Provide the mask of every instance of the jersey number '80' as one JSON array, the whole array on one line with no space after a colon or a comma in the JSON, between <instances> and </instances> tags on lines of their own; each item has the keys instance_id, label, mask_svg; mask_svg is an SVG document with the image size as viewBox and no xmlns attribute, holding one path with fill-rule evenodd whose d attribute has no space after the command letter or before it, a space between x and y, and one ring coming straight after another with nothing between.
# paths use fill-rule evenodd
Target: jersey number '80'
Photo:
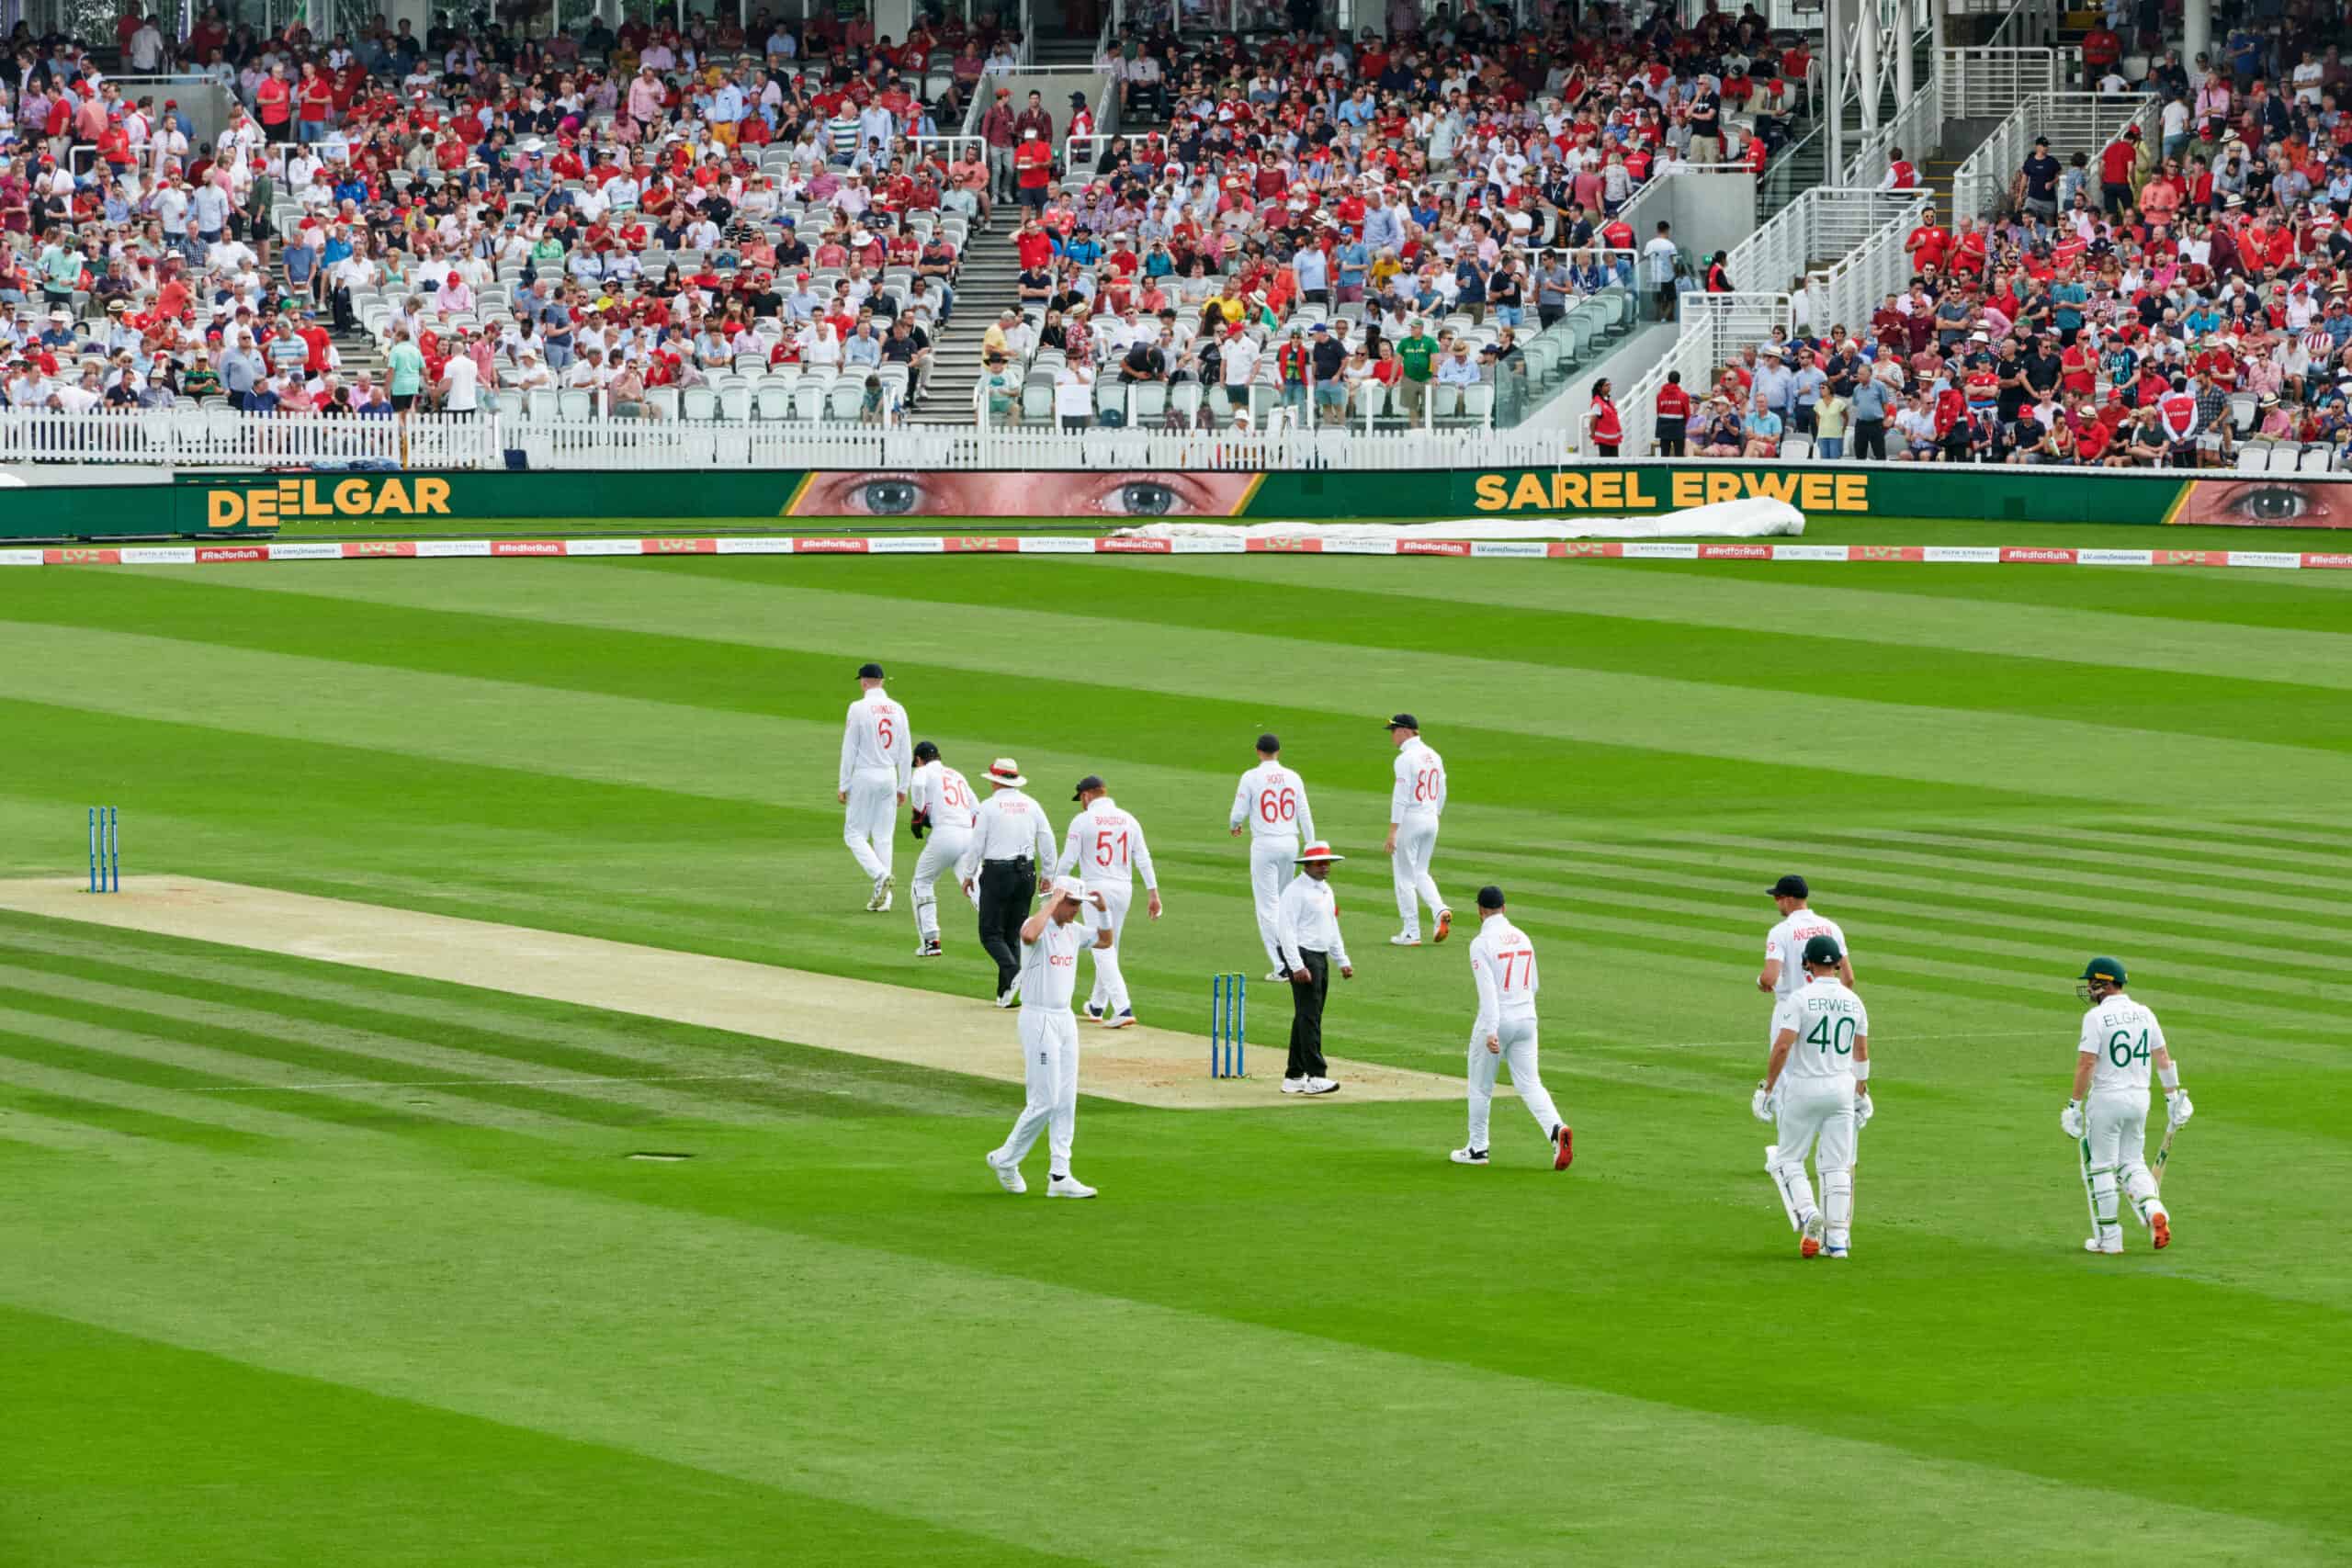
<instances>
[{"instance_id":1,"label":"jersey number '80'","mask_svg":"<svg viewBox=\"0 0 2352 1568\"><path fill-rule=\"evenodd\" d=\"M1845 1015L1833 1018L1825 1015L1817 1019L1812 1028L1804 1037L1805 1043L1817 1044L1823 1054L1850 1055L1856 1028L1853 1019Z\"/></svg>"}]
</instances>

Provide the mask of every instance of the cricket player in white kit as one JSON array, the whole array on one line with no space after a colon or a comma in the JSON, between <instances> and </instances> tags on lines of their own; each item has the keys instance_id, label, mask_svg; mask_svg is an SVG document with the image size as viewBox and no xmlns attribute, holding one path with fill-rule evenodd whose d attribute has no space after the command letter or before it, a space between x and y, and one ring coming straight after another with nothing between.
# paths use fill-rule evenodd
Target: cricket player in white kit
<instances>
[{"instance_id":1,"label":"cricket player in white kit","mask_svg":"<svg viewBox=\"0 0 2352 1568\"><path fill-rule=\"evenodd\" d=\"M912 753L915 763L908 795L912 833L923 844L912 877L913 910L919 936L918 957L937 957L942 952L934 885L942 875L952 877L969 847L978 799L961 773L945 765L934 742L918 741ZM968 895L977 909L977 894Z\"/></svg>"},{"instance_id":2,"label":"cricket player in white kit","mask_svg":"<svg viewBox=\"0 0 2352 1568\"><path fill-rule=\"evenodd\" d=\"M1316 840L1306 788L1299 775L1279 761L1279 738L1270 733L1261 735L1257 742L1258 764L1241 774L1228 823L1232 836L1250 833L1250 884L1259 931L1270 960L1269 982L1286 981L1275 925L1276 906L1291 877L1300 844Z\"/></svg>"},{"instance_id":3,"label":"cricket player in white kit","mask_svg":"<svg viewBox=\"0 0 2352 1568\"><path fill-rule=\"evenodd\" d=\"M1856 986L1848 942L1839 925L1808 908L1809 886L1803 875L1784 874L1768 890L1782 918L1767 933L1764 966L1757 980L1758 989L1774 997L1776 1019L1779 1003L1796 992L1804 983L1803 955L1806 943L1815 936L1827 936L1835 942L1840 953L1839 977L1849 989Z\"/></svg>"},{"instance_id":4,"label":"cricket player in white kit","mask_svg":"<svg viewBox=\"0 0 2352 1568\"><path fill-rule=\"evenodd\" d=\"M1868 1018L1862 1000L1838 977L1844 953L1834 938L1822 933L1809 938L1799 957L1806 982L1776 1005L1768 1071L1752 1100L1751 1111L1759 1121L1777 1122L1778 1142L1766 1150L1767 1166L1792 1224L1801 1234L1800 1257L1846 1258L1849 1247L1857 1129L1870 1119ZM1816 1207L1804 1164L1811 1153L1821 1179L1822 1204Z\"/></svg>"},{"instance_id":5,"label":"cricket player in white kit","mask_svg":"<svg viewBox=\"0 0 2352 1568\"><path fill-rule=\"evenodd\" d=\"M885 912L891 907L893 840L897 807L906 801L910 781L912 743L905 710L883 692L884 673L880 664L868 662L858 670L861 696L848 706L842 748L837 795L845 810L844 841L873 886L866 909Z\"/></svg>"},{"instance_id":6,"label":"cricket player in white kit","mask_svg":"<svg viewBox=\"0 0 2352 1568\"><path fill-rule=\"evenodd\" d=\"M1501 889L1488 885L1476 894L1481 928L1470 945L1470 962L1479 1004L1468 1047L1468 1142L1450 1156L1456 1164L1487 1165L1490 1106L1499 1065L1508 1062L1515 1089L1553 1147L1554 1170L1566 1170L1573 1161L1572 1135L1543 1084L1537 1064L1537 1022L1535 1000L1539 981L1532 941L1509 919Z\"/></svg>"},{"instance_id":7,"label":"cricket player in white kit","mask_svg":"<svg viewBox=\"0 0 2352 1568\"><path fill-rule=\"evenodd\" d=\"M1047 1197L1091 1199L1097 1190L1077 1180L1070 1169L1080 1060L1075 1021L1070 1010L1079 947L1091 934L1098 944L1107 944L1110 936L1078 919L1082 908L1092 902L1076 877L1059 876L1051 883L1041 908L1022 925L1019 935L1023 947L1018 1030L1024 1060L1025 1106L1004 1143L985 1159L1005 1190L1018 1195L1027 1190L1019 1167L1043 1131L1050 1147Z\"/></svg>"},{"instance_id":8,"label":"cricket player in white kit","mask_svg":"<svg viewBox=\"0 0 2352 1568\"><path fill-rule=\"evenodd\" d=\"M2194 1112L2154 1011L2126 995L2126 972L2120 961L2103 956L2091 959L2079 978L2078 995L2091 1004L2081 1026L2071 1098L2061 1118L2062 1129L2078 1144L2094 1229L2085 1250L2109 1255L2123 1251L2118 1213L2118 1179L2158 1250L2169 1246L2171 1235L2168 1212L2157 1199L2157 1186L2143 1157L2152 1061L2165 1092L2168 1130L2185 1123Z\"/></svg>"},{"instance_id":9,"label":"cricket player in white kit","mask_svg":"<svg viewBox=\"0 0 2352 1568\"><path fill-rule=\"evenodd\" d=\"M1392 858L1393 878L1402 930L1390 939L1393 945L1419 946L1419 904L1426 901L1435 917L1434 942L1444 942L1451 931L1452 917L1429 871L1445 798L1446 783L1442 759L1419 738L1418 719L1410 713L1397 713L1388 723L1390 736L1396 748L1389 829L1385 848Z\"/></svg>"},{"instance_id":10,"label":"cricket player in white kit","mask_svg":"<svg viewBox=\"0 0 2352 1568\"><path fill-rule=\"evenodd\" d=\"M1112 800L1101 777L1091 774L1080 781L1072 798L1083 807L1069 824L1056 874L1078 874L1095 909L1091 922L1098 932L1108 932L1109 942L1098 941L1092 951L1095 975L1085 1015L1111 1028L1128 1027L1136 1022L1120 964L1119 943L1132 900L1135 871L1140 871L1147 891L1148 915L1156 920L1163 910L1151 858L1139 823Z\"/></svg>"}]
</instances>

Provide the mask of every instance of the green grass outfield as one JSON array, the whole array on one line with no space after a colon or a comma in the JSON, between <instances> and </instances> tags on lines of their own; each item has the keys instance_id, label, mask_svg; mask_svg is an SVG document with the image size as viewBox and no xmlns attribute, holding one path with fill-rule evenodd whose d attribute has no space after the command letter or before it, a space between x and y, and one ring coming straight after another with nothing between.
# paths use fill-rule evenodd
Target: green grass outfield
<instances>
[{"instance_id":1,"label":"green grass outfield","mask_svg":"<svg viewBox=\"0 0 2352 1568\"><path fill-rule=\"evenodd\" d=\"M1136 559L717 558L19 572L6 584L0 874L79 873L86 805L119 802L128 873L177 872L969 993L987 987L957 905L945 963L918 964L907 913L868 917L831 793L841 713L865 657L967 775L1012 751L1059 823L1075 777L1099 769L1150 832L1170 911L1127 943L1139 1014L1167 1027L1201 1019L1213 970L1263 972L1226 807L1261 728L1280 730L1329 838L1359 976L1333 997L1333 1054L1456 1072L1473 1004L1463 947L1389 949L1385 715L1414 708L1452 774L1436 872L1458 911L1497 879L1543 953L1545 1075L1578 1132L1575 1169L1555 1177L1516 1103L1497 1103L1493 1168L1454 1168L1459 1104L1279 1103L1240 1112L1082 1104L1076 1164L1099 1202L1006 1199L978 1163L1017 1109L1012 1086L244 950L0 915L0 1562L9 1565L508 1564L2343 1563L2352 1551L2342 1479L2352 1463L2352 573L1184 557ZM1851 1262L1801 1264L1759 1165L1768 1133L1747 1115L1769 1010L1753 989L1773 875L1799 870L1855 942L1878 1066ZM2164 1020L2199 1106L2167 1176L2176 1247L2089 1259L2073 1148L2058 1130L2079 1015L2068 978L2095 950L2123 956ZM2127 529L2128 542L2299 548L2288 536ZM1975 538L2090 544L2091 532L2008 525ZM761 1078L625 1081L675 1060ZM1254 987L1253 1036L1285 1027L1272 987Z\"/></svg>"}]
</instances>

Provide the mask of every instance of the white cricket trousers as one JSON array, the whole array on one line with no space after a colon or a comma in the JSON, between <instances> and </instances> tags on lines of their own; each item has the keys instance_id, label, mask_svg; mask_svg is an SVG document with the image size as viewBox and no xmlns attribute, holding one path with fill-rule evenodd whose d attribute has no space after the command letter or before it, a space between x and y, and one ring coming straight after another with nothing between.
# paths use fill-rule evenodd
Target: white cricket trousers
<instances>
[{"instance_id":1,"label":"white cricket trousers","mask_svg":"<svg viewBox=\"0 0 2352 1568\"><path fill-rule=\"evenodd\" d=\"M912 875L911 886L914 917L920 936L929 941L940 935L935 896L935 882L943 876L955 880L956 864L969 846L970 829L962 828L933 828L924 838ZM977 908L977 889L970 899Z\"/></svg>"},{"instance_id":2,"label":"white cricket trousers","mask_svg":"<svg viewBox=\"0 0 2352 1568\"><path fill-rule=\"evenodd\" d=\"M1810 1152L1820 1177L1828 1245L1847 1246L1852 1215L1852 1172L1856 1158L1855 1091L1853 1077L1844 1072L1826 1078L1797 1077L1784 1073L1777 1084L1777 1163L1771 1173L1793 1220L1800 1223L1814 1207L1813 1190L1804 1166Z\"/></svg>"},{"instance_id":3,"label":"white cricket trousers","mask_svg":"<svg viewBox=\"0 0 2352 1568\"><path fill-rule=\"evenodd\" d=\"M891 874L893 852L892 832L896 819L897 786L895 771L888 768L866 769L852 773L845 807L843 840L869 881L876 881Z\"/></svg>"},{"instance_id":4,"label":"white cricket trousers","mask_svg":"<svg viewBox=\"0 0 2352 1568\"><path fill-rule=\"evenodd\" d=\"M1281 894L1295 873L1300 843L1295 834L1279 835L1252 836L1250 842L1250 881L1258 928L1270 962L1270 972L1279 972L1284 968L1276 934L1276 910Z\"/></svg>"},{"instance_id":5,"label":"white cricket trousers","mask_svg":"<svg viewBox=\"0 0 2352 1568\"><path fill-rule=\"evenodd\" d=\"M1397 825L1396 852L1392 859L1392 871L1402 933L1418 937L1419 931L1419 902L1427 902L1432 915L1446 907L1429 870L1441 819L1432 812L1408 812Z\"/></svg>"},{"instance_id":6,"label":"white cricket trousers","mask_svg":"<svg viewBox=\"0 0 2352 1568\"><path fill-rule=\"evenodd\" d=\"M1067 1009L1051 1010L1023 1005L1018 1014L1018 1032L1023 1055L1026 1102L1007 1138L992 1157L993 1163L1007 1169L1020 1165L1042 1132L1047 1133L1050 1174L1068 1175L1074 1136L1079 1057L1075 1018Z\"/></svg>"},{"instance_id":7,"label":"white cricket trousers","mask_svg":"<svg viewBox=\"0 0 2352 1568\"><path fill-rule=\"evenodd\" d=\"M1128 990L1123 974L1119 944L1134 895L1133 879L1104 882L1086 881L1087 892L1102 894L1106 908L1100 911L1085 907L1091 931L1110 930L1114 941L1111 948L1090 947L1086 950L1093 961L1094 981L1088 1005L1103 1010L1109 1017L1131 1009Z\"/></svg>"},{"instance_id":8,"label":"white cricket trousers","mask_svg":"<svg viewBox=\"0 0 2352 1568\"><path fill-rule=\"evenodd\" d=\"M1538 1067L1538 1032L1536 1019L1532 1015L1501 1020L1496 1032L1502 1048L1499 1055L1488 1051L1483 1034L1474 1034L1468 1053L1468 1148L1478 1150L1488 1148L1490 1106L1500 1066L1509 1065L1513 1087L1548 1140L1562 1121L1541 1078Z\"/></svg>"},{"instance_id":9,"label":"white cricket trousers","mask_svg":"<svg viewBox=\"0 0 2352 1568\"><path fill-rule=\"evenodd\" d=\"M2145 1162L2145 1142L2149 1103L2145 1089L2123 1093L2092 1094L2084 1106L2086 1133L2081 1144L2083 1172L2094 1228L2099 1239L2120 1235L2118 1190L2120 1185L2144 1225L2153 1213L2163 1212L2152 1173Z\"/></svg>"}]
</instances>

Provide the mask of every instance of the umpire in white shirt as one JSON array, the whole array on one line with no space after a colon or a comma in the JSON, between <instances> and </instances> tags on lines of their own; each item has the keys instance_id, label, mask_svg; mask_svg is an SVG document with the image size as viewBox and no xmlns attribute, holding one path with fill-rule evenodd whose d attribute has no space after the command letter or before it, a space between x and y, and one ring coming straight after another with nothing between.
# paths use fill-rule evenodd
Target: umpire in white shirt
<instances>
[{"instance_id":1,"label":"umpire in white shirt","mask_svg":"<svg viewBox=\"0 0 2352 1568\"><path fill-rule=\"evenodd\" d=\"M997 964L996 1006L1011 1007L1021 973L1021 931L1036 892L1038 868L1051 865L1054 853L1053 831L1041 805L1022 792L1026 781L1012 758L998 758L985 775L995 793L979 807L968 847L958 866L958 878L967 894L978 888L978 941Z\"/></svg>"},{"instance_id":2,"label":"umpire in white shirt","mask_svg":"<svg viewBox=\"0 0 2352 1568\"><path fill-rule=\"evenodd\" d=\"M1330 964L1336 963L1343 979L1353 976L1337 922L1335 897L1328 885L1330 865L1346 858L1334 853L1326 843L1311 843L1296 861L1303 870L1285 888L1277 905L1276 922L1281 958L1290 978L1295 1011L1283 1092L1322 1096L1341 1087L1326 1076L1327 1065L1321 1047L1323 1010L1328 994Z\"/></svg>"}]
</instances>

